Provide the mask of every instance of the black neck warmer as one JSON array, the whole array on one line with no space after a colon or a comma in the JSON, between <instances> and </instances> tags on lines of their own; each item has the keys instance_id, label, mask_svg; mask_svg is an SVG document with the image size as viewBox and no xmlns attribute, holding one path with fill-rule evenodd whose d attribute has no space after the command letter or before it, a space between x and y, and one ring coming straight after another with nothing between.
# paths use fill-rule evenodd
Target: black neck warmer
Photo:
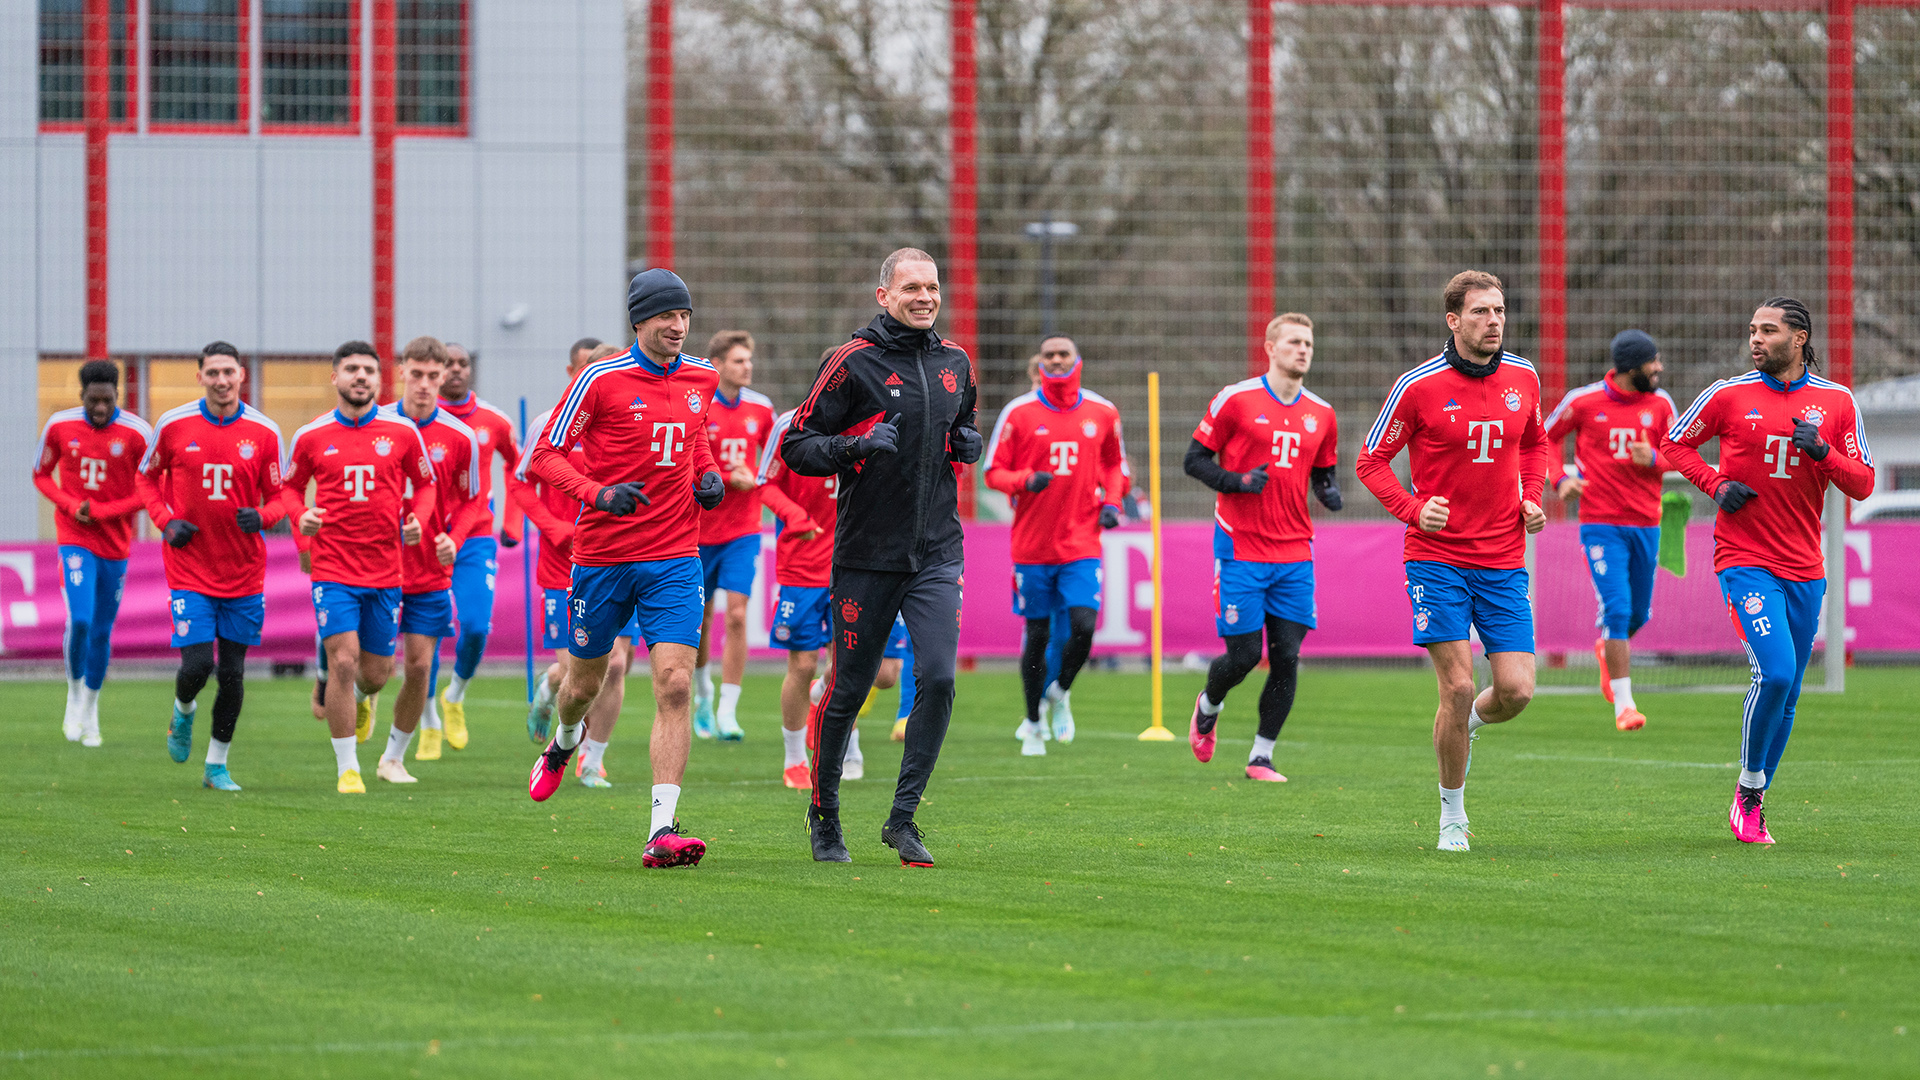
<instances>
[{"instance_id":1,"label":"black neck warmer","mask_svg":"<svg viewBox=\"0 0 1920 1080\"><path fill-rule=\"evenodd\" d=\"M1475 378L1484 378L1494 373L1501 365L1501 356L1497 355L1485 364L1474 364L1465 359L1456 348L1453 337L1449 336L1443 350L1443 355L1449 365L1464 375Z\"/></svg>"}]
</instances>

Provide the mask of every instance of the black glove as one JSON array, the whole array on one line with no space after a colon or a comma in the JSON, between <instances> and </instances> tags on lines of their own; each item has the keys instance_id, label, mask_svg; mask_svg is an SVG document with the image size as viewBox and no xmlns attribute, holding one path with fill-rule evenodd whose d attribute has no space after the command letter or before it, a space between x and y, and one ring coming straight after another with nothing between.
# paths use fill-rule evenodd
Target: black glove
<instances>
[{"instance_id":1,"label":"black glove","mask_svg":"<svg viewBox=\"0 0 1920 1080\"><path fill-rule=\"evenodd\" d=\"M617 517L626 516L635 512L639 505L651 505L651 499L644 491L644 482L627 482L603 487L596 494L593 501L594 509Z\"/></svg>"},{"instance_id":2,"label":"black glove","mask_svg":"<svg viewBox=\"0 0 1920 1080\"><path fill-rule=\"evenodd\" d=\"M257 507L241 507L236 512L236 522L241 531L255 535L263 530L263 523L260 511Z\"/></svg>"},{"instance_id":3,"label":"black glove","mask_svg":"<svg viewBox=\"0 0 1920 1080\"><path fill-rule=\"evenodd\" d=\"M175 548L181 548L187 545L199 531L198 526L182 519L176 518L168 522L163 531L165 542Z\"/></svg>"},{"instance_id":4,"label":"black glove","mask_svg":"<svg viewBox=\"0 0 1920 1080\"><path fill-rule=\"evenodd\" d=\"M1045 471L1036 471L1031 473L1025 482L1025 490L1029 492L1038 492L1043 490L1049 485L1053 478L1053 474Z\"/></svg>"},{"instance_id":5,"label":"black glove","mask_svg":"<svg viewBox=\"0 0 1920 1080\"><path fill-rule=\"evenodd\" d=\"M696 483L694 492L697 502L706 510L712 510L720 504L725 496L726 486L724 480L719 472L710 470L704 473Z\"/></svg>"},{"instance_id":6,"label":"black glove","mask_svg":"<svg viewBox=\"0 0 1920 1080\"><path fill-rule=\"evenodd\" d=\"M507 533L502 533L499 539L500 547L511 549L518 546L521 541L519 538Z\"/></svg>"},{"instance_id":7,"label":"black glove","mask_svg":"<svg viewBox=\"0 0 1920 1080\"><path fill-rule=\"evenodd\" d=\"M1263 491L1268 482L1269 478L1266 465L1262 465L1242 475L1240 479L1242 492L1247 493L1257 494Z\"/></svg>"},{"instance_id":8,"label":"black glove","mask_svg":"<svg viewBox=\"0 0 1920 1080\"><path fill-rule=\"evenodd\" d=\"M876 424L865 434L854 439L851 448L856 458L863 459L877 452L897 452L898 422L901 414L895 414L891 419Z\"/></svg>"},{"instance_id":9,"label":"black glove","mask_svg":"<svg viewBox=\"0 0 1920 1080\"><path fill-rule=\"evenodd\" d=\"M1732 513L1739 511L1747 501L1756 495L1755 490L1738 481L1727 480L1716 489L1712 497L1723 512Z\"/></svg>"},{"instance_id":10,"label":"black glove","mask_svg":"<svg viewBox=\"0 0 1920 1080\"><path fill-rule=\"evenodd\" d=\"M1330 467L1312 469L1311 484L1315 497L1330 511L1340 511L1343 507L1343 496L1338 486L1334 468Z\"/></svg>"},{"instance_id":11,"label":"black glove","mask_svg":"<svg viewBox=\"0 0 1920 1080\"><path fill-rule=\"evenodd\" d=\"M949 441L952 460L964 464L976 463L982 455L984 441L979 431L971 426L965 426L951 432Z\"/></svg>"},{"instance_id":12,"label":"black glove","mask_svg":"<svg viewBox=\"0 0 1920 1080\"><path fill-rule=\"evenodd\" d=\"M1801 418L1796 423L1792 439L1793 445L1799 450L1815 461L1821 461L1826 457L1831 447L1821 439L1819 427Z\"/></svg>"},{"instance_id":13,"label":"black glove","mask_svg":"<svg viewBox=\"0 0 1920 1080\"><path fill-rule=\"evenodd\" d=\"M1112 529L1118 527L1122 522L1122 517L1118 508L1110 504L1101 506L1100 515L1100 524L1103 529Z\"/></svg>"}]
</instances>

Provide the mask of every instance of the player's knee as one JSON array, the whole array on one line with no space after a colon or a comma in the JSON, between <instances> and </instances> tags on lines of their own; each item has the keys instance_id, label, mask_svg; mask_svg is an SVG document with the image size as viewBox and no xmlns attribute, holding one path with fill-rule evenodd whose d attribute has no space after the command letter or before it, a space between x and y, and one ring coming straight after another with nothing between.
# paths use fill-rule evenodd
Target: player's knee
<instances>
[{"instance_id":1,"label":"player's knee","mask_svg":"<svg viewBox=\"0 0 1920 1080\"><path fill-rule=\"evenodd\" d=\"M1438 691L1442 701L1452 706L1463 715L1472 702L1475 695L1475 684L1470 670L1463 674L1442 675L1439 680Z\"/></svg>"},{"instance_id":2,"label":"player's knee","mask_svg":"<svg viewBox=\"0 0 1920 1080\"><path fill-rule=\"evenodd\" d=\"M360 662L357 650L344 650L328 654L328 673L329 681L358 682L360 675Z\"/></svg>"},{"instance_id":3,"label":"player's knee","mask_svg":"<svg viewBox=\"0 0 1920 1080\"><path fill-rule=\"evenodd\" d=\"M410 657L405 661L403 669L403 678L409 682L423 682L430 677L431 667L431 656L416 658Z\"/></svg>"},{"instance_id":4,"label":"player's knee","mask_svg":"<svg viewBox=\"0 0 1920 1080\"><path fill-rule=\"evenodd\" d=\"M1089 607L1071 607L1069 611L1069 624L1071 632L1076 638L1090 638L1095 631L1097 620L1097 610Z\"/></svg>"},{"instance_id":5,"label":"player's knee","mask_svg":"<svg viewBox=\"0 0 1920 1080\"><path fill-rule=\"evenodd\" d=\"M1535 691L1535 680L1532 671L1528 670L1495 680L1494 693L1505 710L1518 711L1530 703Z\"/></svg>"},{"instance_id":6,"label":"player's knee","mask_svg":"<svg viewBox=\"0 0 1920 1080\"><path fill-rule=\"evenodd\" d=\"M654 678L654 693L657 705L664 709L684 709L690 701L692 681L690 672L684 669L675 668L660 671Z\"/></svg>"},{"instance_id":7,"label":"player's knee","mask_svg":"<svg viewBox=\"0 0 1920 1080\"><path fill-rule=\"evenodd\" d=\"M203 681L212 675L215 669L215 662L211 644L203 646L189 646L181 650L181 674L191 680Z\"/></svg>"},{"instance_id":8,"label":"player's knee","mask_svg":"<svg viewBox=\"0 0 1920 1080\"><path fill-rule=\"evenodd\" d=\"M789 675L797 679L810 682L816 675L818 668L817 655L811 651L789 653L787 670Z\"/></svg>"},{"instance_id":9,"label":"player's knee","mask_svg":"<svg viewBox=\"0 0 1920 1080\"><path fill-rule=\"evenodd\" d=\"M1243 678L1259 664L1261 648L1258 633L1250 633L1231 636L1225 640L1227 647L1225 660L1233 677L1237 679Z\"/></svg>"}]
</instances>

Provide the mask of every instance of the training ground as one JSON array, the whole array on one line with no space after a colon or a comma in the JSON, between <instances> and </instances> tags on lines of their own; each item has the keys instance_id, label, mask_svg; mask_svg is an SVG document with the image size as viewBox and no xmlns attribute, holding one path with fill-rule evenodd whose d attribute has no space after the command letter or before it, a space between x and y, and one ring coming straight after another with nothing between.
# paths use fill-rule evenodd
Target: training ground
<instances>
[{"instance_id":1,"label":"training ground","mask_svg":"<svg viewBox=\"0 0 1920 1080\"><path fill-rule=\"evenodd\" d=\"M60 683L1 684L0 1077L952 1076L1685 1077L1913 1076L1920 1072L1920 906L1913 821L1920 806L1920 672L1856 668L1844 696L1808 695L1768 809L1777 847L1743 848L1727 832L1740 699L1716 694L1644 694L1645 731L1616 733L1597 695L1548 696L1479 741L1469 791L1473 852L1435 853L1437 807L1426 672L1308 668L1278 755L1285 786L1244 781L1255 685L1230 700L1215 763L1196 764L1183 737L1197 675L1168 677L1168 719L1181 741L1143 744L1148 680L1090 671L1074 694L1080 739L1037 760L1018 756L1018 680L1011 674L963 674L947 748L920 816L939 868L907 871L877 840L898 759L886 693L863 731L868 777L843 791L852 866L812 864L802 824L805 795L780 786L775 679L751 676L742 704L744 744L696 743L680 816L711 849L697 870L641 870L647 818L646 681L636 679L608 760L610 793L569 784L543 806L524 794L531 759L517 680L483 679L469 690L470 749L410 766L421 783L402 789L371 779L386 723L361 751L369 796L335 795L331 756L299 680L253 683L231 760L240 795L198 786L212 687L203 698L192 763L176 766L163 751L170 683L110 681L101 704L107 746L89 751L60 737Z\"/></svg>"}]
</instances>

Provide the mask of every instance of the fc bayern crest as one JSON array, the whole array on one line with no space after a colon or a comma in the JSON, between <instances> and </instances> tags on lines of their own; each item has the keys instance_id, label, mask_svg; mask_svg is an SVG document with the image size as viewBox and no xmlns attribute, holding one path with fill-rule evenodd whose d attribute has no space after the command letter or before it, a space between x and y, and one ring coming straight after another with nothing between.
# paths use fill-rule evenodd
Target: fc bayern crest
<instances>
[{"instance_id":1,"label":"fc bayern crest","mask_svg":"<svg viewBox=\"0 0 1920 1080\"><path fill-rule=\"evenodd\" d=\"M477 442L483 445L489 444L490 439L490 431L483 427L475 432Z\"/></svg>"},{"instance_id":2,"label":"fc bayern crest","mask_svg":"<svg viewBox=\"0 0 1920 1080\"><path fill-rule=\"evenodd\" d=\"M584 647L588 644L589 634L585 627L576 627L573 634L576 645Z\"/></svg>"},{"instance_id":3,"label":"fc bayern crest","mask_svg":"<svg viewBox=\"0 0 1920 1080\"><path fill-rule=\"evenodd\" d=\"M1226 609L1222 620L1229 625L1234 625L1238 623L1239 617L1237 606L1229 605Z\"/></svg>"},{"instance_id":4,"label":"fc bayern crest","mask_svg":"<svg viewBox=\"0 0 1920 1080\"><path fill-rule=\"evenodd\" d=\"M1430 621L1429 613L1425 610L1421 610L1416 613L1414 620L1416 629L1423 632L1427 629Z\"/></svg>"},{"instance_id":5,"label":"fc bayern crest","mask_svg":"<svg viewBox=\"0 0 1920 1080\"><path fill-rule=\"evenodd\" d=\"M393 444L391 440L383 437L374 440L372 445L376 454L383 457L388 456L391 452Z\"/></svg>"},{"instance_id":6,"label":"fc bayern crest","mask_svg":"<svg viewBox=\"0 0 1920 1080\"><path fill-rule=\"evenodd\" d=\"M1097 427L1092 421L1083 422L1082 428L1083 434L1087 437L1091 438L1095 436L1097 432Z\"/></svg>"},{"instance_id":7,"label":"fc bayern crest","mask_svg":"<svg viewBox=\"0 0 1920 1080\"><path fill-rule=\"evenodd\" d=\"M1303 421L1303 426L1306 432L1311 433L1315 432L1318 426L1317 419L1311 415L1307 415Z\"/></svg>"},{"instance_id":8,"label":"fc bayern crest","mask_svg":"<svg viewBox=\"0 0 1920 1080\"><path fill-rule=\"evenodd\" d=\"M110 442L109 449L110 456L118 457L123 455L125 450L125 445L123 441L119 440Z\"/></svg>"},{"instance_id":9,"label":"fc bayern crest","mask_svg":"<svg viewBox=\"0 0 1920 1080\"><path fill-rule=\"evenodd\" d=\"M444 445L436 444L431 447L429 452L432 460L436 465L444 462L448 451Z\"/></svg>"},{"instance_id":10,"label":"fc bayern crest","mask_svg":"<svg viewBox=\"0 0 1920 1080\"><path fill-rule=\"evenodd\" d=\"M689 410L693 413L697 414L701 412L703 407L698 392L689 390L686 398Z\"/></svg>"},{"instance_id":11,"label":"fc bayern crest","mask_svg":"<svg viewBox=\"0 0 1920 1080\"><path fill-rule=\"evenodd\" d=\"M1825 417L1824 411L1816 406L1809 406L1803 414L1804 419L1813 426L1818 427L1823 424Z\"/></svg>"},{"instance_id":12,"label":"fc bayern crest","mask_svg":"<svg viewBox=\"0 0 1920 1080\"><path fill-rule=\"evenodd\" d=\"M943 387L950 393L957 392L959 387L957 378L954 372L950 369L943 369L941 373L941 379Z\"/></svg>"},{"instance_id":13,"label":"fc bayern crest","mask_svg":"<svg viewBox=\"0 0 1920 1080\"><path fill-rule=\"evenodd\" d=\"M859 605L855 600L849 599L842 603L840 611L843 622L851 624L857 622L861 610Z\"/></svg>"},{"instance_id":14,"label":"fc bayern crest","mask_svg":"<svg viewBox=\"0 0 1920 1080\"><path fill-rule=\"evenodd\" d=\"M774 628L774 637L778 640L784 641L789 639L791 635L791 631L789 627L784 625L779 625Z\"/></svg>"},{"instance_id":15,"label":"fc bayern crest","mask_svg":"<svg viewBox=\"0 0 1920 1080\"><path fill-rule=\"evenodd\" d=\"M256 445L248 441L243 441L236 446L236 451L239 457L243 460L251 460L256 452Z\"/></svg>"},{"instance_id":16,"label":"fc bayern crest","mask_svg":"<svg viewBox=\"0 0 1920 1080\"><path fill-rule=\"evenodd\" d=\"M1653 414L1649 411L1643 410L1639 415L1640 425L1643 427L1649 427L1653 426L1654 420Z\"/></svg>"},{"instance_id":17,"label":"fc bayern crest","mask_svg":"<svg viewBox=\"0 0 1920 1080\"><path fill-rule=\"evenodd\" d=\"M1762 597L1756 594L1750 594L1744 599L1743 608L1747 614L1759 614L1763 608L1763 601Z\"/></svg>"},{"instance_id":18,"label":"fc bayern crest","mask_svg":"<svg viewBox=\"0 0 1920 1080\"><path fill-rule=\"evenodd\" d=\"M757 434L758 426L757 420L749 418L745 422L745 429L749 435Z\"/></svg>"},{"instance_id":19,"label":"fc bayern crest","mask_svg":"<svg viewBox=\"0 0 1920 1080\"><path fill-rule=\"evenodd\" d=\"M1521 396L1517 391L1510 389L1505 392L1504 403L1510 412L1516 412L1520 411L1523 405L1523 400Z\"/></svg>"}]
</instances>

